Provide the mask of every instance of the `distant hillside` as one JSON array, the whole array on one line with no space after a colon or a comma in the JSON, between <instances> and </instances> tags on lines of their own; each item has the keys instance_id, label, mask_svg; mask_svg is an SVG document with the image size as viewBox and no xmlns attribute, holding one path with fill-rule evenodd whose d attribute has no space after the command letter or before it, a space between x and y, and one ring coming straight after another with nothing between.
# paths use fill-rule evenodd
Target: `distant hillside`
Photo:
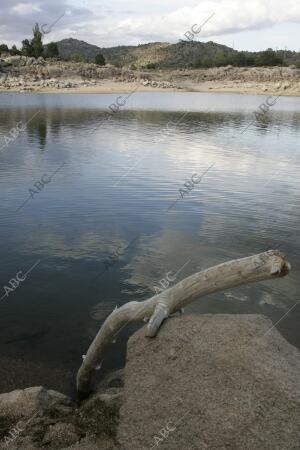
<instances>
[{"instance_id":1,"label":"distant hillside","mask_svg":"<svg viewBox=\"0 0 300 450\"><path fill-rule=\"evenodd\" d=\"M267 66L295 64L300 67L300 53L280 50L275 52L271 49L261 52L251 52L237 51L229 47L212 42L182 41L174 44L159 42L152 43L135 46L120 46L109 48L103 48L71 38L57 42L60 57L64 59L70 59L76 55L80 55L89 61L93 61L96 55L100 53L104 55L105 61L118 67L128 67L132 69L157 69L193 68L223 66L230 64L237 66Z\"/></svg>"},{"instance_id":2,"label":"distant hillside","mask_svg":"<svg viewBox=\"0 0 300 450\"><path fill-rule=\"evenodd\" d=\"M77 54L84 56L89 59L94 59L97 54L101 52L101 49L95 45L92 45L80 40L69 38L70 39L65 39L58 42L57 43L59 54L60 57L64 59L68 59Z\"/></svg>"},{"instance_id":3,"label":"distant hillside","mask_svg":"<svg viewBox=\"0 0 300 450\"><path fill-rule=\"evenodd\" d=\"M102 53L105 58L106 62L118 66L123 66L141 68L175 68L192 67L199 62L199 60L204 58L208 60L217 53L224 54L225 56L232 55L237 52L228 47L211 42L206 43L196 42L180 42L176 44L162 43L158 42L134 46L120 46L109 48L101 48L76 39L70 38L57 42L60 57L64 59L68 59L75 55L81 55L90 60L94 59L97 53Z\"/></svg>"}]
</instances>

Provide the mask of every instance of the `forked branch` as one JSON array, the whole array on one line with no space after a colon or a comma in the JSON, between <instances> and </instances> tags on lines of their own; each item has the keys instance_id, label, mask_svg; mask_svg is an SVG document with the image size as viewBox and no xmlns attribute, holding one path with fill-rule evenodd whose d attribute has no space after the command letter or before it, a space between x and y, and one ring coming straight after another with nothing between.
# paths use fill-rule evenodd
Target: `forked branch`
<instances>
[{"instance_id":1,"label":"forked branch","mask_svg":"<svg viewBox=\"0 0 300 450\"><path fill-rule=\"evenodd\" d=\"M146 336L155 337L163 321L171 314L197 299L211 293L228 289L244 284L285 276L289 273L290 265L286 260L284 254L274 249L266 252L240 259L232 260L202 271L188 277L161 293L142 302L130 302L115 310L110 314L103 324L91 345L77 375L77 390L82 396L90 392L90 383L92 375L102 360L105 348L112 342L121 329L131 322L151 317L146 328Z\"/></svg>"}]
</instances>

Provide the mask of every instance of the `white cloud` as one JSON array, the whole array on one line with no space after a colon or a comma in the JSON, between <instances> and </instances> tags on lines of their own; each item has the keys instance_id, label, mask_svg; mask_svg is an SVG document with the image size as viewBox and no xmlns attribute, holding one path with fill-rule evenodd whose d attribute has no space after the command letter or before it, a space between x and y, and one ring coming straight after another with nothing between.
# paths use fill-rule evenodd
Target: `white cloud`
<instances>
[{"instance_id":1,"label":"white cloud","mask_svg":"<svg viewBox=\"0 0 300 450\"><path fill-rule=\"evenodd\" d=\"M255 33L264 30L265 35L262 41L272 47L281 46L282 33L280 39L276 32L276 28L288 24L293 31L283 44L294 42L293 48L297 50L300 34L300 30L295 34L291 23L300 24L300 4L299 0L242 0L205 0L201 2L197 0L186 0L184 4L181 0L127 0L124 6L124 0L110 0L99 4L99 0L41 0L37 3L26 1L20 2L16 0L0 0L3 4L0 22L0 41L19 42L31 31L33 22L46 23L54 20L63 11L69 8L73 13L68 17L64 17L55 27L51 39L58 40L72 36L100 46L133 45L153 41L176 42L180 39L184 39L184 34L194 24L201 24L214 12L214 17L204 25L202 31L195 37L204 41L217 39L218 42L238 41L243 33L247 35L246 46L260 45L259 39L255 39ZM1 24L6 26L5 33L1 31ZM232 36L237 34L237 39Z\"/></svg>"},{"instance_id":2,"label":"white cloud","mask_svg":"<svg viewBox=\"0 0 300 450\"><path fill-rule=\"evenodd\" d=\"M285 2L274 0L244 0L242 4L240 0L223 0L216 2L212 0L202 2L195 6L185 6L174 10L168 14L162 15L159 10L154 9L151 15L141 13L137 16L125 18L117 21L113 24L113 28L117 35L126 33L130 36L142 37L151 35L161 40L170 40L179 39L192 25L196 23L200 25L213 13L215 13L214 17L206 24L205 24L201 33L202 37L218 35L246 30L257 29L287 22L300 22L300 2L297 0L286 0ZM107 29L112 21L108 20L106 26Z\"/></svg>"},{"instance_id":3,"label":"white cloud","mask_svg":"<svg viewBox=\"0 0 300 450\"><path fill-rule=\"evenodd\" d=\"M26 15L33 14L33 13L41 11L41 10L38 5L31 3L19 3L12 8L12 12L15 13L22 15Z\"/></svg>"}]
</instances>

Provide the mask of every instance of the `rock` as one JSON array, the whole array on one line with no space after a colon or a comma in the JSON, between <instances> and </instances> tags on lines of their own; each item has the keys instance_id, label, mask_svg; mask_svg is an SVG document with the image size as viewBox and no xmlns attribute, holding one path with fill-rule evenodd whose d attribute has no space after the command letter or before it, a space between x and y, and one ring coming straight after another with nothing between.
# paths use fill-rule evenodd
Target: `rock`
<instances>
[{"instance_id":1,"label":"rock","mask_svg":"<svg viewBox=\"0 0 300 450\"><path fill-rule=\"evenodd\" d=\"M44 437L42 444L45 445L55 443L57 449L63 448L61 446L71 445L79 441L79 437L74 426L74 425L66 423L59 422L50 426ZM52 448L54 448L53 446L52 444Z\"/></svg>"},{"instance_id":2,"label":"rock","mask_svg":"<svg viewBox=\"0 0 300 450\"><path fill-rule=\"evenodd\" d=\"M295 450L300 448L300 353L281 336L274 327L266 336L265 334L273 325L267 318L255 315L200 315L168 319L163 325L155 339L145 338L143 328L129 338L125 374L124 401L120 411L120 423L117 437L123 450L159 448L163 450L181 449L196 450L242 450Z\"/></svg>"},{"instance_id":3,"label":"rock","mask_svg":"<svg viewBox=\"0 0 300 450\"><path fill-rule=\"evenodd\" d=\"M47 408L51 407L52 410L58 410L61 408L70 407L71 403L69 399L64 395L52 390L47 391L42 386L23 389L25 390L16 390L9 393L3 394L0 395L0 418L7 417L14 418L31 418L33 414L43 412Z\"/></svg>"},{"instance_id":4,"label":"rock","mask_svg":"<svg viewBox=\"0 0 300 450\"><path fill-rule=\"evenodd\" d=\"M104 434L112 438L116 436L118 424L119 411L123 398L123 389L117 388L112 388L104 393L99 391L94 394L85 402L81 406L79 414L79 424L85 429L98 434Z\"/></svg>"},{"instance_id":5,"label":"rock","mask_svg":"<svg viewBox=\"0 0 300 450\"><path fill-rule=\"evenodd\" d=\"M36 434L42 438L48 425L53 425L58 421L60 416L66 419L67 417L72 416L73 411L72 407L72 403L66 396L55 391L45 389L40 386L20 390L16 390L9 393L0 395L0 412L1 436L0 449L5 448L5 442L11 439L10 444L11 450L14 450L14 444L18 449L22 441L22 450L28 445L28 449L32 449L36 448ZM51 418L56 417L56 421Z\"/></svg>"},{"instance_id":6,"label":"rock","mask_svg":"<svg viewBox=\"0 0 300 450\"><path fill-rule=\"evenodd\" d=\"M90 437L82 439L79 443L77 443L69 447L64 448L61 450L115 450L118 448L114 446L114 442L110 439L99 439L91 437Z\"/></svg>"},{"instance_id":7,"label":"rock","mask_svg":"<svg viewBox=\"0 0 300 450\"><path fill-rule=\"evenodd\" d=\"M111 388L123 388L124 386L124 379L125 373L123 368L121 369L115 370L106 374L104 378L101 380L97 386L97 390L100 391L98 390L104 391Z\"/></svg>"},{"instance_id":8,"label":"rock","mask_svg":"<svg viewBox=\"0 0 300 450\"><path fill-rule=\"evenodd\" d=\"M42 387L37 387L14 391L7 394L0 395L0 449L6 449L8 442L10 450L32 450L46 448L50 450L67 449L82 449L89 450L103 449L111 450L115 449L114 443L118 422L119 409L121 404L123 388L114 387L104 390L104 380L102 388L98 390L85 402L79 407L73 403L68 397L55 391L47 390ZM109 383L109 379L117 379L118 370L114 376L110 375L105 383Z\"/></svg>"}]
</instances>

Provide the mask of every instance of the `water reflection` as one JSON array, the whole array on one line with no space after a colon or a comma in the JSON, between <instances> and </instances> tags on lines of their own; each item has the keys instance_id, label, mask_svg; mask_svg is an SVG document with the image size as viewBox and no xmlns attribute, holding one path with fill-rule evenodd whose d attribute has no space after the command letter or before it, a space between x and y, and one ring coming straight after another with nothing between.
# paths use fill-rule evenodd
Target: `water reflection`
<instances>
[{"instance_id":1,"label":"water reflection","mask_svg":"<svg viewBox=\"0 0 300 450\"><path fill-rule=\"evenodd\" d=\"M31 266L39 258L41 262L34 272L16 292L0 304L0 351L10 369L0 369L5 389L31 385L30 372L34 363L38 383L52 388L68 390L83 353L109 311L131 300L142 300L154 294L154 287L169 270L173 273L190 260L179 275L179 280L194 272L232 258L242 257L271 248L278 248L286 252L293 266L292 274L284 279L242 287L202 299L188 308L194 312L258 313L267 315L275 322L298 300L299 284L299 201L300 191L298 146L299 142L300 108L297 100L281 98L281 108L273 109L264 122L256 121L245 133L241 132L253 117L254 108L261 102L257 96L244 96L241 101L248 103L243 111L234 96L220 97L163 96L161 111L149 110L149 103L157 101L136 93L134 101L138 108L117 113L108 121L102 122L105 103L111 102L111 97L71 96L67 97L39 96L15 97L14 104L0 107L0 133L7 133L17 121L28 121L36 111L41 111L28 125L25 131L0 154L0 222L2 263L0 273L0 286L4 286L17 272ZM28 189L44 174L54 172L64 162L64 168L46 188L16 214L15 210L28 195ZM292 343L300 347L299 309L295 308L278 327ZM196 187L170 210L169 206L178 196L179 190L194 173L202 174L214 162L213 167ZM109 351L103 369L122 364L124 356L126 332ZM158 141L156 136L170 121L180 124ZM106 263L121 247L122 253L100 278ZM207 99L207 104L195 111L195 99ZM18 383L9 382L13 367L18 375ZM191 110L181 121L184 109Z\"/></svg>"}]
</instances>

